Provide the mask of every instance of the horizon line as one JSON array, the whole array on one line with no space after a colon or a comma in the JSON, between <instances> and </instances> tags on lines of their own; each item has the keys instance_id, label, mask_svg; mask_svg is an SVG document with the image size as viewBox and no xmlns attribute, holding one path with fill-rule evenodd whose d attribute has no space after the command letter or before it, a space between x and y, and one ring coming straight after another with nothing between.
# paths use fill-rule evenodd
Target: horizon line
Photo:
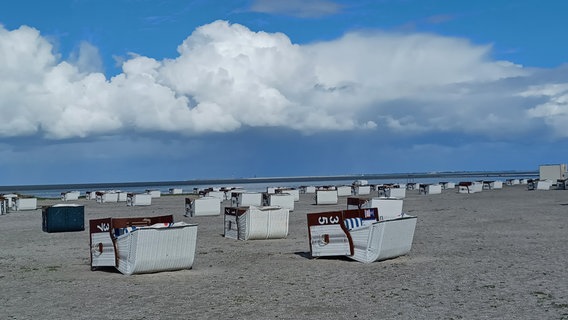
<instances>
[{"instance_id":1,"label":"horizon line","mask_svg":"<svg viewBox=\"0 0 568 320\"><path fill-rule=\"evenodd\" d=\"M314 176L291 176L269 177L229 178L196 179L190 180L153 181L121 182L110 182L76 183L41 184L27 185L18 185L0 186L0 191L15 190L35 190L50 189L64 187L71 189L75 188L120 187L153 186L182 185L220 184L237 183L280 182L286 182L295 181L299 182L306 181L323 181L359 179L403 179L455 177L469 177L500 176L504 177L511 176L531 176L540 174L538 170L525 170L521 171L511 170L505 171L440 171L405 173L360 174Z\"/></svg>"}]
</instances>

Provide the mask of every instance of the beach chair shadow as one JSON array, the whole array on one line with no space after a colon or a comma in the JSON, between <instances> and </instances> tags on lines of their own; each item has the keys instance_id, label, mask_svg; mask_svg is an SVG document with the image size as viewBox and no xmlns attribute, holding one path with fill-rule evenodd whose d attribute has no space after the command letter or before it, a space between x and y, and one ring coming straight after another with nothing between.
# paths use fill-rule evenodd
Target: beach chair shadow
<instances>
[{"instance_id":1,"label":"beach chair shadow","mask_svg":"<svg viewBox=\"0 0 568 320\"><path fill-rule=\"evenodd\" d=\"M294 252L294 254L306 259L311 260L337 260L350 261L354 261L345 256L329 256L317 257L313 257L310 252L298 251L299 252Z\"/></svg>"}]
</instances>

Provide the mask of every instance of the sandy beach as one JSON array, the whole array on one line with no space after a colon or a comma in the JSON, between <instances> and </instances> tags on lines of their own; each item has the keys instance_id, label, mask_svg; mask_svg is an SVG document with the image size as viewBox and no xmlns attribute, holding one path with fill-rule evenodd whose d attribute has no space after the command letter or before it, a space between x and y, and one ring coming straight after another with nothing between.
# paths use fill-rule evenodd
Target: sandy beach
<instances>
[{"instance_id":1,"label":"sandy beach","mask_svg":"<svg viewBox=\"0 0 568 320\"><path fill-rule=\"evenodd\" d=\"M289 234L287 239L240 241L223 238L223 216L184 218L184 195L156 197L148 207L127 207L125 203L100 203L83 199L71 202L85 205L85 227L89 219L111 217L146 216L173 214L175 220L199 224L194 269L127 276L111 269L91 271L89 253L89 232L46 233L42 231L41 210L14 212L0 216L0 319L341 319L568 319L568 190L528 191L525 186L504 186L503 190L490 190L472 194L458 194L457 189L445 190L439 195L421 195L416 191L408 191L404 204L404 212L418 217L412 250L408 255L389 260L365 264L345 258L310 258L306 214L346 208L346 197L340 197L338 205L315 206L312 194L302 194L290 216ZM57 200L39 200L38 207L62 202Z\"/></svg>"}]
</instances>

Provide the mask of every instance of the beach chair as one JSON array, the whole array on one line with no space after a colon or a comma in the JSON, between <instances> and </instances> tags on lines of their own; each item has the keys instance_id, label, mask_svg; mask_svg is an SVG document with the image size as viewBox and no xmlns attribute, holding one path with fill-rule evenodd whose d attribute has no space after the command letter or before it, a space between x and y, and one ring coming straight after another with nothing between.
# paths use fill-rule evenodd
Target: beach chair
<instances>
[{"instance_id":1,"label":"beach chair","mask_svg":"<svg viewBox=\"0 0 568 320\"><path fill-rule=\"evenodd\" d=\"M263 193L263 198L262 205L267 207L272 206L277 206L288 209L288 210L293 211L295 206L294 195L287 193L276 193L272 194L268 193Z\"/></svg>"},{"instance_id":2,"label":"beach chair","mask_svg":"<svg viewBox=\"0 0 568 320\"><path fill-rule=\"evenodd\" d=\"M406 188L401 188L392 186L387 188L385 193L385 197L389 198L393 198L404 199L406 195Z\"/></svg>"},{"instance_id":3,"label":"beach chair","mask_svg":"<svg viewBox=\"0 0 568 320\"><path fill-rule=\"evenodd\" d=\"M231 198L231 207L235 207L256 206L262 206L263 197L263 193L253 192L233 192Z\"/></svg>"},{"instance_id":4,"label":"beach chair","mask_svg":"<svg viewBox=\"0 0 568 320\"><path fill-rule=\"evenodd\" d=\"M66 192L62 192L61 195L61 200L64 201L75 201L79 199L80 195L80 191L68 191Z\"/></svg>"},{"instance_id":5,"label":"beach chair","mask_svg":"<svg viewBox=\"0 0 568 320\"><path fill-rule=\"evenodd\" d=\"M206 216L217 216L221 214L221 199L214 197L203 197L194 199L190 198L185 198L185 217Z\"/></svg>"},{"instance_id":6,"label":"beach chair","mask_svg":"<svg viewBox=\"0 0 568 320\"><path fill-rule=\"evenodd\" d=\"M275 191L276 194L289 194L293 195L293 201L296 202L300 200L300 193L299 189L291 188L277 188Z\"/></svg>"},{"instance_id":7,"label":"beach chair","mask_svg":"<svg viewBox=\"0 0 568 320\"><path fill-rule=\"evenodd\" d=\"M224 237L239 240L279 239L286 238L288 234L289 218L289 209L275 206L268 206L260 207L251 206L247 207L226 207L224 217Z\"/></svg>"},{"instance_id":8,"label":"beach chair","mask_svg":"<svg viewBox=\"0 0 568 320\"><path fill-rule=\"evenodd\" d=\"M114 267L126 275L186 269L191 269L194 261L197 235L197 225L180 222L174 223L171 215L166 216L94 219L89 221L90 237L91 269L95 270L101 267Z\"/></svg>"},{"instance_id":9,"label":"beach chair","mask_svg":"<svg viewBox=\"0 0 568 320\"><path fill-rule=\"evenodd\" d=\"M396 198L380 197L376 198L354 197L348 197L347 200L347 210L360 209L377 208L378 212L378 216L377 220L379 221L395 219L404 216L403 210L403 200Z\"/></svg>"},{"instance_id":10,"label":"beach chair","mask_svg":"<svg viewBox=\"0 0 568 320\"><path fill-rule=\"evenodd\" d=\"M337 196L341 197L342 196L348 196L352 195L353 190L352 186L337 186L336 188L337 192Z\"/></svg>"},{"instance_id":11,"label":"beach chair","mask_svg":"<svg viewBox=\"0 0 568 320\"><path fill-rule=\"evenodd\" d=\"M316 205L338 204L338 197L337 190L316 190L315 199L314 197Z\"/></svg>"},{"instance_id":12,"label":"beach chair","mask_svg":"<svg viewBox=\"0 0 568 320\"><path fill-rule=\"evenodd\" d=\"M145 194L133 193L129 193L127 194L126 205L129 206L147 206L151 205L152 199L152 198L151 194L143 193Z\"/></svg>"},{"instance_id":13,"label":"beach chair","mask_svg":"<svg viewBox=\"0 0 568 320\"><path fill-rule=\"evenodd\" d=\"M37 205L37 198L33 197L25 196L27 197L21 197L21 196L14 199L14 210L17 211L31 210L35 210L38 208Z\"/></svg>"},{"instance_id":14,"label":"beach chair","mask_svg":"<svg viewBox=\"0 0 568 320\"><path fill-rule=\"evenodd\" d=\"M438 184L420 184L419 189L419 193L422 194L426 195L429 194L441 194L442 188L442 186Z\"/></svg>"},{"instance_id":15,"label":"beach chair","mask_svg":"<svg viewBox=\"0 0 568 320\"><path fill-rule=\"evenodd\" d=\"M311 257L338 256L346 256L359 262L368 263L397 257L408 253L411 249L416 222L416 217L409 216L388 220L378 221L378 211L376 207L366 209L359 209L318 213L312 213L307 215L310 249Z\"/></svg>"}]
</instances>

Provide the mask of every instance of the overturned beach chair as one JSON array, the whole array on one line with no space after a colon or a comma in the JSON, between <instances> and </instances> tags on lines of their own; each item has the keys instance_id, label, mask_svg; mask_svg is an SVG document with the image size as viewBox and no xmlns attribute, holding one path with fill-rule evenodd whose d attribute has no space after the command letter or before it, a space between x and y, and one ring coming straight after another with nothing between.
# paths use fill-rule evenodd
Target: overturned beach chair
<instances>
[{"instance_id":1,"label":"overturned beach chair","mask_svg":"<svg viewBox=\"0 0 568 320\"><path fill-rule=\"evenodd\" d=\"M389 220L377 221L378 214L377 207L368 209L360 209L308 214L307 218L309 234L310 250L312 257L335 256L345 256L360 262L368 263L397 257L408 253L411 249L417 217L409 216Z\"/></svg>"},{"instance_id":2,"label":"overturned beach chair","mask_svg":"<svg viewBox=\"0 0 568 320\"><path fill-rule=\"evenodd\" d=\"M289 209L276 206L268 206L260 207L250 206L248 207L229 207L225 208L224 221L224 236L231 239L244 240L275 239L286 238L288 234L289 218Z\"/></svg>"},{"instance_id":3,"label":"overturned beach chair","mask_svg":"<svg viewBox=\"0 0 568 320\"><path fill-rule=\"evenodd\" d=\"M100 267L115 267L122 273L128 275L142 273L149 273L187 269L191 269L194 261L197 235L197 225L183 222L173 223L173 215L166 216L125 218L109 218L89 220L90 229L91 270L95 270Z\"/></svg>"}]
</instances>

